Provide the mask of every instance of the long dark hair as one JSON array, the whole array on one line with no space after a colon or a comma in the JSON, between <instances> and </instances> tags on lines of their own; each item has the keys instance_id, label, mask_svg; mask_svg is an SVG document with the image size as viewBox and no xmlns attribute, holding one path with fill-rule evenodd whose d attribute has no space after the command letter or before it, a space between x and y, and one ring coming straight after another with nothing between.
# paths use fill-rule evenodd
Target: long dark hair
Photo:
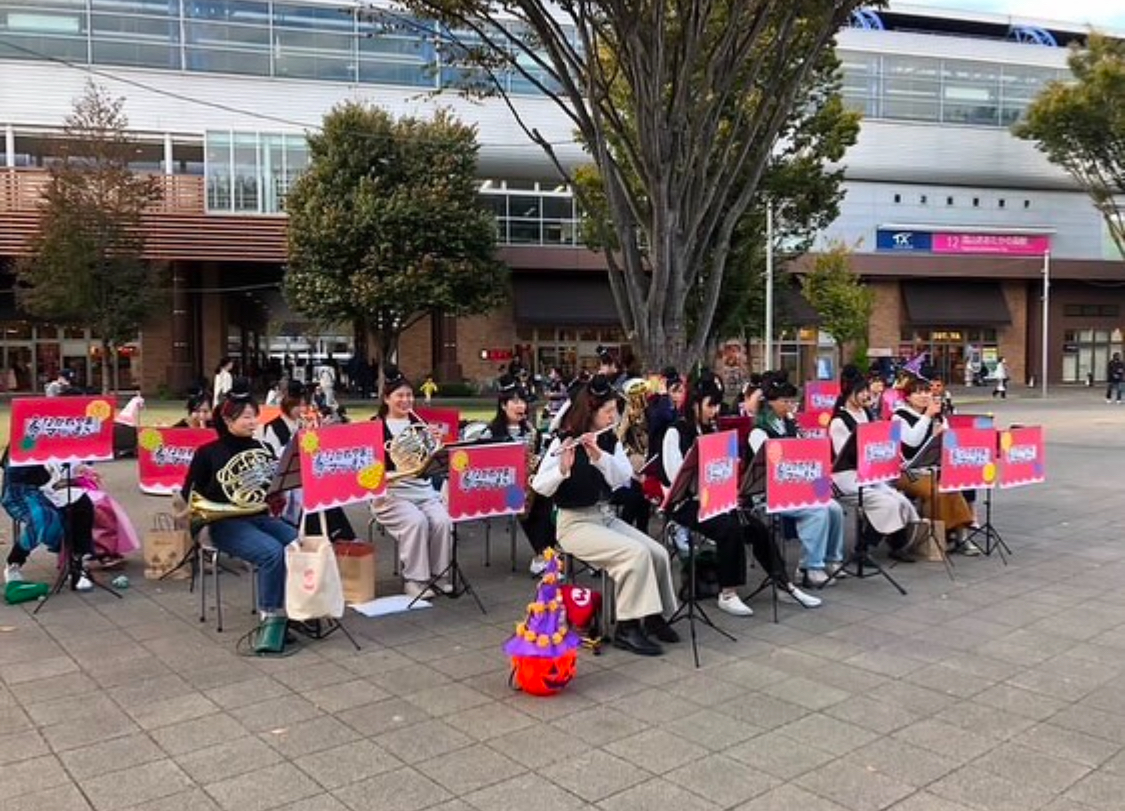
<instances>
[{"instance_id":1,"label":"long dark hair","mask_svg":"<svg viewBox=\"0 0 1125 811\"><path fill-rule=\"evenodd\" d=\"M400 388L404 387L409 388L413 391L412 385L397 367L393 366L388 366L385 371L384 378L384 383L379 395L380 401L376 417L381 418L385 418L389 412L389 408L386 402L386 398Z\"/></svg>"},{"instance_id":2,"label":"long dark hair","mask_svg":"<svg viewBox=\"0 0 1125 811\"><path fill-rule=\"evenodd\" d=\"M564 415L560 427L560 432L569 436L578 436L590 430L594 414L608 402L619 399L618 395L604 375L597 374L578 393L571 406Z\"/></svg>"},{"instance_id":3,"label":"long dark hair","mask_svg":"<svg viewBox=\"0 0 1125 811\"><path fill-rule=\"evenodd\" d=\"M228 356L224 356L220 358L220 359L214 373L217 374L223 370L225 366L233 363L232 359Z\"/></svg>"},{"instance_id":4,"label":"long dark hair","mask_svg":"<svg viewBox=\"0 0 1125 811\"><path fill-rule=\"evenodd\" d=\"M527 404L528 394L512 376L504 375L498 382L499 393L497 403L497 409L493 418L488 424L488 430L494 440L506 439L509 434L509 425L507 416L504 407L513 400L520 399ZM521 427L528 427L528 422L525 418Z\"/></svg>"},{"instance_id":5,"label":"long dark hair","mask_svg":"<svg viewBox=\"0 0 1125 811\"><path fill-rule=\"evenodd\" d=\"M711 380L703 380L693 387L683 415L684 421L693 437L702 428L707 431L707 428L700 425L697 413L697 407L701 407L708 400L715 404L722 405L723 395L721 390Z\"/></svg>"},{"instance_id":6,"label":"long dark hair","mask_svg":"<svg viewBox=\"0 0 1125 811\"><path fill-rule=\"evenodd\" d=\"M845 410L848 399L857 392L870 388L870 381L853 365L849 364L842 370L840 379L841 391L835 403L833 412L838 414Z\"/></svg>"}]
</instances>

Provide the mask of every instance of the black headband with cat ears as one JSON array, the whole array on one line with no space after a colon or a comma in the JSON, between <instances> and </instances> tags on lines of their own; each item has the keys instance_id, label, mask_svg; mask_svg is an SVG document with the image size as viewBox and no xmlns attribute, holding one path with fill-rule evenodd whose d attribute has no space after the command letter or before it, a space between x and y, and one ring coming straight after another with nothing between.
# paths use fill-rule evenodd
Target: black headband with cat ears
<instances>
[{"instance_id":1,"label":"black headband with cat ears","mask_svg":"<svg viewBox=\"0 0 1125 811\"><path fill-rule=\"evenodd\" d=\"M599 399L605 399L613 395L613 389L608 379L605 375L598 374L592 377L589 382L587 388L590 395Z\"/></svg>"}]
</instances>

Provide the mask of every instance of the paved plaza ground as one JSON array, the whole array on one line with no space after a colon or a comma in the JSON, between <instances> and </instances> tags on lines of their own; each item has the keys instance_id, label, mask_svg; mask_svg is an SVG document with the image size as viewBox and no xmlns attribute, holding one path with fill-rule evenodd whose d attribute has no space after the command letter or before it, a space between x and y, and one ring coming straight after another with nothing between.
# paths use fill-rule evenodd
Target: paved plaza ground
<instances>
[{"instance_id":1,"label":"paved plaza ground","mask_svg":"<svg viewBox=\"0 0 1125 811\"><path fill-rule=\"evenodd\" d=\"M522 538L518 574L509 572L506 534L493 532L492 566L482 566L483 533L470 529L462 538L462 559L489 612L483 616L467 598L393 618L345 620L363 648L357 654L342 637L306 643L290 659L266 660L238 656L234 643L252 624L248 579L224 575L225 633L198 621L198 600L184 582L146 583L138 560L125 570L134 583L120 602L103 593L62 593L33 618L27 606L0 606L0 811L142 810L149 811L418 811L600 808L604 811L735 809L742 811L1031 811L1125 809L1125 551L1121 516L1125 508L1125 406L1106 406L1097 393L1084 389L995 404L999 420L1048 426L1049 484L998 493L995 520L1014 553L1006 567L999 558L956 559L954 581L939 562L900 565L893 571L910 592L904 598L880 580L848 580L826 591L824 608L809 611L786 603L774 625L764 595L755 599L753 619L718 618L736 642L702 631L702 668L694 669L688 643L672 646L662 659L644 659L611 649L599 658L583 652L576 680L560 696L542 700L511 691L502 645L534 592ZM130 463L104 465L107 484L143 529L164 503L137 493ZM382 592L394 589L387 538L377 537ZM51 556L39 552L28 573L46 579Z\"/></svg>"}]
</instances>

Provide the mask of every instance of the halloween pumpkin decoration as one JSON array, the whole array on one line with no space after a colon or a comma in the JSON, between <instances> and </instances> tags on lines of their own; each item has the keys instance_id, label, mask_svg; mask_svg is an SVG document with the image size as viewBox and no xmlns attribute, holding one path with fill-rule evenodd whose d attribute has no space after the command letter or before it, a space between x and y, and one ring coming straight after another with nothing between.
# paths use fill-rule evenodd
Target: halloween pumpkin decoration
<instances>
[{"instance_id":1,"label":"halloween pumpkin decoration","mask_svg":"<svg viewBox=\"0 0 1125 811\"><path fill-rule=\"evenodd\" d=\"M505 652L510 656L512 665L511 680L512 684L527 693L539 696L550 696L562 690L576 674L576 650L580 643L579 637L568 628L566 610L559 585L560 575L559 560L551 549L544 552L547 564L538 587L535 601L528 605L526 618L516 626L514 635L505 645Z\"/></svg>"}]
</instances>

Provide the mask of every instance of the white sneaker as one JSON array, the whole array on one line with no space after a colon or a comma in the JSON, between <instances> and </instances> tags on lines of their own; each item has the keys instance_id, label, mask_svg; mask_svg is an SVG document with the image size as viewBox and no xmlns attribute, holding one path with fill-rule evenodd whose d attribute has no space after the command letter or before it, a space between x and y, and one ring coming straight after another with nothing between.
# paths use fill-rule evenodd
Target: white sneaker
<instances>
[{"instance_id":1,"label":"white sneaker","mask_svg":"<svg viewBox=\"0 0 1125 811\"><path fill-rule=\"evenodd\" d=\"M748 617L753 615L753 609L745 604L735 592L721 593L717 600L717 606L721 611L735 616Z\"/></svg>"},{"instance_id":2,"label":"white sneaker","mask_svg":"<svg viewBox=\"0 0 1125 811\"><path fill-rule=\"evenodd\" d=\"M432 600L436 597L436 593L431 589L426 587L426 583L415 581L406 581L404 585L404 594L412 599Z\"/></svg>"},{"instance_id":3,"label":"white sneaker","mask_svg":"<svg viewBox=\"0 0 1125 811\"><path fill-rule=\"evenodd\" d=\"M828 574L822 569L810 569L805 572L804 581L804 585L814 588L822 588L827 584L834 583L834 580L830 580Z\"/></svg>"},{"instance_id":4,"label":"white sneaker","mask_svg":"<svg viewBox=\"0 0 1125 811\"><path fill-rule=\"evenodd\" d=\"M20 564L9 564L5 567L4 574L5 584L10 583L15 583L24 582L25 579Z\"/></svg>"},{"instance_id":5,"label":"white sneaker","mask_svg":"<svg viewBox=\"0 0 1125 811\"><path fill-rule=\"evenodd\" d=\"M842 562L836 561L834 562L826 563L826 573L831 576L836 580L844 579L849 576Z\"/></svg>"},{"instance_id":6,"label":"white sneaker","mask_svg":"<svg viewBox=\"0 0 1125 811\"><path fill-rule=\"evenodd\" d=\"M529 570L532 576L539 576L547 569L547 562L542 555L537 555L530 561Z\"/></svg>"},{"instance_id":7,"label":"white sneaker","mask_svg":"<svg viewBox=\"0 0 1125 811\"><path fill-rule=\"evenodd\" d=\"M823 601L819 598L802 591L795 586L791 585L789 589L784 591L789 597L799 604L806 608L816 608L821 606Z\"/></svg>"},{"instance_id":8,"label":"white sneaker","mask_svg":"<svg viewBox=\"0 0 1125 811\"><path fill-rule=\"evenodd\" d=\"M78 579L75 584L75 590L77 591L84 592L93 590L94 586L93 582L85 575L83 573Z\"/></svg>"}]
</instances>

